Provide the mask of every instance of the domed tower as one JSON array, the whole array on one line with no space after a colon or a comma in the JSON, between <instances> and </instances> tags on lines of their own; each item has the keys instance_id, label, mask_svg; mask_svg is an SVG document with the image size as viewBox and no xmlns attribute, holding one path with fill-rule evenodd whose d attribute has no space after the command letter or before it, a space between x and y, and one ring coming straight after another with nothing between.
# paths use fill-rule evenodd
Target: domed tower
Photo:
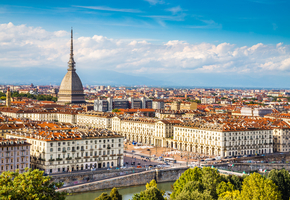
<instances>
[{"instance_id":1,"label":"domed tower","mask_svg":"<svg viewBox=\"0 0 290 200\"><path fill-rule=\"evenodd\" d=\"M62 81L60 87L58 95L58 100L57 102L62 104L67 103L85 103L85 101L82 82L76 72L74 59L73 56L73 30L71 30L71 48L70 59L69 59L67 72Z\"/></svg>"}]
</instances>

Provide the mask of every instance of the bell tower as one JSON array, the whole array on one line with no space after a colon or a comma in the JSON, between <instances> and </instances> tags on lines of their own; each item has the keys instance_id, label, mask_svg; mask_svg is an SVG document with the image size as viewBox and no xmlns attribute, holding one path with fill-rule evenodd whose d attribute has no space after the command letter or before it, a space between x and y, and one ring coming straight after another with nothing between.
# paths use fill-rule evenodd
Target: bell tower
<instances>
[{"instance_id":1,"label":"bell tower","mask_svg":"<svg viewBox=\"0 0 290 200\"><path fill-rule=\"evenodd\" d=\"M11 107L11 94L9 86L6 93L6 105L7 107Z\"/></svg>"}]
</instances>

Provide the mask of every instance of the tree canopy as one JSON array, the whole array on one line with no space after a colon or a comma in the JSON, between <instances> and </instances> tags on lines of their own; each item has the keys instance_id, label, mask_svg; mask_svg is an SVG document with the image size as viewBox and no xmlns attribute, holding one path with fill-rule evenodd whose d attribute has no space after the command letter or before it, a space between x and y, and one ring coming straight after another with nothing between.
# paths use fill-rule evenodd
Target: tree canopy
<instances>
[{"instance_id":1,"label":"tree canopy","mask_svg":"<svg viewBox=\"0 0 290 200\"><path fill-rule=\"evenodd\" d=\"M27 171L23 173L19 173L19 171L13 172L8 171L4 172L0 175L0 199L5 200L15 199L20 200L33 200L37 199L42 200L64 200L67 193L60 192L56 192L55 189L61 187L63 184L59 183L50 182L51 177L47 176L43 176L43 171L36 170L26 169Z\"/></svg>"},{"instance_id":2,"label":"tree canopy","mask_svg":"<svg viewBox=\"0 0 290 200\"><path fill-rule=\"evenodd\" d=\"M122 200L122 194L121 196L116 188L113 188L110 193L109 196L107 193L103 193L98 197L94 199L96 200Z\"/></svg>"},{"instance_id":3,"label":"tree canopy","mask_svg":"<svg viewBox=\"0 0 290 200\"><path fill-rule=\"evenodd\" d=\"M275 170L270 172L268 178L266 178L257 173L254 173L248 176L239 177L235 176L229 176L219 175L218 170L208 167L203 167L202 169L195 167L195 168L186 170L173 185L173 193L169 196L173 200L209 200L213 199L224 200L274 200L289 199L289 188L290 178L289 173L285 170Z\"/></svg>"},{"instance_id":4,"label":"tree canopy","mask_svg":"<svg viewBox=\"0 0 290 200\"><path fill-rule=\"evenodd\" d=\"M194 167L196 168L186 170L180 177L173 185L174 189L173 193L170 195L171 199L182 199L182 195L187 193L185 192L189 191L193 191L201 193L200 196L203 196L202 194L205 193L204 196L205 196L208 197L208 193L212 198L216 199L217 195L216 188L221 181L221 177L217 170L209 167L204 167L201 169L197 167Z\"/></svg>"},{"instance_id":5,"label":"tree canopy","mask_svg":"<svg viewBox=\"0 0 290 200\"><path fill-rule=\"evenodd\" d=\"M164 198L165 191L160 190L157 188L157 184L155 180L150 181L152 182L146 184L146 190L134 195L132 199L133 200L166 200L166 198Z\"/></svg>"},{"instance_id":6,"label":"tree canopy","mask_svg":"<svg viewBox=\"0 0 290 200\"><path fill-rule=\"evenodd\" d=\"M272 169L268 175L268 179L272 180L278 187L279 191L281 191L282 199L285 200L289 200L290 196L290 175L288 171L284 169L280 170Z\"/></svg>"}]
</instances>

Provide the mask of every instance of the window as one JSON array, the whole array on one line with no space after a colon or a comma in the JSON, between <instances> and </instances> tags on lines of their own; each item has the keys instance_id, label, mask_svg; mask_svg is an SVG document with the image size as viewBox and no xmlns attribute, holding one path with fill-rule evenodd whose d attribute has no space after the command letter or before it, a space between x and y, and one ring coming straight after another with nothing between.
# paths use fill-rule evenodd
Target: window
<instances>
[{"instance_id":1,"label":"window","mask_svg":"<svg viewBox=\"0 0 290 200\"><path fill-rule=\"evenodd\" d=\"M53 148L50 148L50 152L53 152Z\"/></svg>"},{"instance_id":2,"label":"window","mask_svg":"<svg viewBox=\"0 0 290 200\"><path fill-rule=\"evenodd\" d=\"M53 143L50 143L51 148L53 145Z\"/></svg>"}]
</instances>

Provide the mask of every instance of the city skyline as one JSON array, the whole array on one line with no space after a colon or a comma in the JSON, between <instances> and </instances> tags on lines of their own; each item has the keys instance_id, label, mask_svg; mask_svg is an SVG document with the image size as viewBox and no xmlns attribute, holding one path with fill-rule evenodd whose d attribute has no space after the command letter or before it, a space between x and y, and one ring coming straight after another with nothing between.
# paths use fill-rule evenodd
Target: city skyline
<instances>
[{"instance_id":1,"label":"city skyline","mask_svg":"<svg viewBox=\"0 0 290 200\"><path fill-rule=\"evenodd\" d=\"M161 0L148 0L146 1L127 1L123 3L117 1L99 2L74 1L69 4L54 1L49 4L32 1L20 2L16 1L8 4L2 3L0 22L0 45L1 61L0 68L2 72L0 84L28 84L32 82L36 84L55 84L60 85L62 75L66 69L68 56L69 38L69 30L72 25L75 31L75 55L78 72L84 84L128 85L177 86L255 87L268 88L289 88L290 53L288 32L289 16L286 12L288 1L248 1L241 3L236 3L224 1L219 6L213 1L208 1L207 4L199 2L192 3Z\"/></svg>"}]
</instances>

